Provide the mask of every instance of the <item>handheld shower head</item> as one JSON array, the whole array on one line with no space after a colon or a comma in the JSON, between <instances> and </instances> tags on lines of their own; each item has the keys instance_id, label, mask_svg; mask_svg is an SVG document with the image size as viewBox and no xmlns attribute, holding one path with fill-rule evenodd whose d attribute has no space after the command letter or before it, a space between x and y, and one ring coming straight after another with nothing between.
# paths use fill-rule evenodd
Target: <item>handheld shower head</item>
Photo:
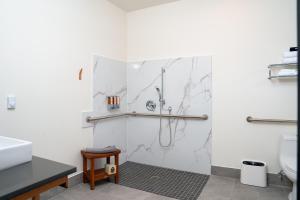
<instances>
[{"instance_id":1,"label":"handheld shower head","mask_svg":"<svg viewBox=\"0 0 300 200\"><path fill-rule=\"evenodd\" d=\"M159 96L159 101L163 100L162 99L162 95L160 89L161 88L155 87L156 90Z\"/></svg>"},{"instance_id":2,"label":"handheld shower head","mask_svg":"<svg viewBox=\"0 0 300 200\"><path fill-rule=\"evenodd\" d=\"M156 87L155 88L158 93L160 97L161 95L160 88Z\"/></svg>"}]
</instances>

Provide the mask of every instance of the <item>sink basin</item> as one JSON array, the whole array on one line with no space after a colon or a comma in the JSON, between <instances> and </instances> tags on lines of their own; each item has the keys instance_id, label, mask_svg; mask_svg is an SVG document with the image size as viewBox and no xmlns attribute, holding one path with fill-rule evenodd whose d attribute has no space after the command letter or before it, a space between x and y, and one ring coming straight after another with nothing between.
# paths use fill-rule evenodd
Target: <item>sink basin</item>
<instances>
[{"instance_id":1,"label":"sink basin","mask_svg":"<svg viewBox=\"0 0 300 200\"><path fill-rule=\"evenodd\" d=\"M0 137L0 170L2 170L21 164L32 160L32 143L27 141L1 136Z\"/></svg>"}]
</instances>

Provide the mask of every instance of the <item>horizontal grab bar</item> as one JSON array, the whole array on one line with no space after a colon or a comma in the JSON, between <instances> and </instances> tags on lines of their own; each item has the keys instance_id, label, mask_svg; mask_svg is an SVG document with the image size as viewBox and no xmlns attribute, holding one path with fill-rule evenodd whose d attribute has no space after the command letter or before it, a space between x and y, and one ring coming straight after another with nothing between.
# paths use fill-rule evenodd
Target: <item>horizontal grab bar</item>
<instances>
[{"instance_id":1,"label":"horizontal grab bar","mask_svg":"<svg viewBox=\"0 0 300 200\"><path fill-rule=\"evenodd\" d=\"M157 114L139 113L134 112L130 113L126 113L110 115L105 116L93 117L90 116L86 118L86 121L89 123L95 121L104 120L108 119L121 117L126 116L132 116L137 117L135 116L148 117L155 117L172 118L186 119L201 120L207 120L208 118L208 116L206 115L199 116L191 115L175 115L161 114Z\"/></svg>"},{"instance_id":2,"label":"horizontal grab bar","mask_svg":"<svg viewBox=\"0 0 300 200\"><path fill-rule=\"evenodd\" d=\"M208 116L206 115L199 116L191 115L178 115L160 114L162 115L158 114L154 114L142 113L131 112L133 113L128 113L128 115L133 116L150 117L155 117L172 118L189 119L208 120Z\"/></svg>"},{"instance_id":3,"label":"horizontal grab bar","mask_svg":"<svg viewBox=\"0 0 300 200\"><path fill-rule=\"evenodd\" d=\"M116 118L124 116L127 116L126 112L125 114L118 114L103 116L94 117L88 116L86 119L87 122L89 123L95 121L103 120L107 119Z\"/></svg>"},{"instance_id":4,"label":"horizontal grab bar","mask_svg":"<svg viewBox=\"0 0 300 200\"><path fill-rule=\"evenodd\" d=\"M246 118L247 122L260 122L275 123L297 123L297 120L293 120L279 119L266 119L258 118L254 118L250 116L249 116Z\"/></svg>"}]
</instances>

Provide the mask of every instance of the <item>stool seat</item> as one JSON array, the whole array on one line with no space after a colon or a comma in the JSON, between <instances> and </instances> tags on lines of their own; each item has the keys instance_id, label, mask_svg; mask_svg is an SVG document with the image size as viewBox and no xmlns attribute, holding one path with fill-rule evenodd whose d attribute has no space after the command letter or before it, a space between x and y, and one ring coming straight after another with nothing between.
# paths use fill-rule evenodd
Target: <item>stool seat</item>
<instances>
[{"instance_id":1,"label":"stool seat","mask_svg":"<svg viewBox=\"0 0 300 200\"><path fill-rule=\"evenodd\" d=\"M121 152L118 148L117 150L112 152L106 153L101 153L89 152L85 150L82 150L81 153L83 155L87 158L104 158L112 156L114 156L121 153Z\"/></svg>"},{"instance_id":2,"label":"stool seat","mask_svg":"<svg viewBox=\"0 0 300 200\"><path fill-rule=\"evenodd\" d=\"M119 184L119 155L121 152L121 150L117 149L111 152L101 153L89 152L85 150L81 150L81 154L83 158L83 181L85 184L89 180L91 190L94 190L95 186L95 181L106 179L110 179L110 176L114 176L116 185L118 182ZM104 168L102 169L96 169L95 171L95 159L106 158L106 163L110 165L110 157L114 155L115 161L114 159L114 163L116 166L116 173L112 175L110 175L106 173ZM87 169L87 160L90 160L90 170Z\"/></svg>"}]
</instances>

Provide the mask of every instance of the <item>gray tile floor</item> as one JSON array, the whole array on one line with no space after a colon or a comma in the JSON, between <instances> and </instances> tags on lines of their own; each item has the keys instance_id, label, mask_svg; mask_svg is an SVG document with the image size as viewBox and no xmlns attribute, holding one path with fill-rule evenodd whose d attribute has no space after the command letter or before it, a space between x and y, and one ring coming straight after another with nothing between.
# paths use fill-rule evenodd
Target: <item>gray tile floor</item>
<instances>
[{"instance_id":1,"label":"gray tile floor","mask_svg":"<svg viewBox=\"0 0 300 200\"><path fill-rule=\"evenodd\" d=\"M270 186L266 188L254 187L241 184L237 179L211 175L198 200L288 200L287 196L290 191L290 188L284 188L280 187ZM66 190L60 189L60 193L53 197L49 199L53 200L174 200L174 199L126 187L120 185L116 185L111 183L102 182L95 187L97 188L93 191L89 190L88 184L80 184ZM51 195L51 191L42 195L42 199L48 199Z\"/></svg>"},{"instance_id":2,"label":"gray tile floor","mask_svg":"<svg viewBox=\"0 0 300 200\"><path fill-rule=\"evenodd\" d=\"M287 188L271 186L264 188L245 185L240 183L241 182L237 179L219 176L211 176L200 196L198 200L288 200L288 195L291 190L290 188Z\"/></svg>"}]
</instances>

